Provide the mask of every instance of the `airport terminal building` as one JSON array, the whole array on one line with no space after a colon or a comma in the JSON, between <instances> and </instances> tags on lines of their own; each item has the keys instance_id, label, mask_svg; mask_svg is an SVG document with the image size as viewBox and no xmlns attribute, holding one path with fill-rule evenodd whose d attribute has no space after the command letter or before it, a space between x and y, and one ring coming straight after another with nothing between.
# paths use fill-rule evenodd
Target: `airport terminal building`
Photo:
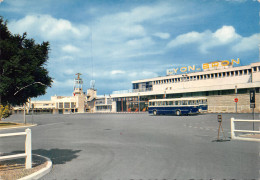
<instances>
[{"instance_id":1,"label":"airport terminal building","mask_svg":"<svg viewBox=\"0 0 260 180\"><path fill-rule=\"evenodd\" d=\"M260 62L255 63L245 66L241 66L233 67L235 63L239 64L239 58L238 60L226 61L221 61L203 64L200 72L188 72L189 68L193 70L197 67L193 66L183 67L178 69L183 73L181 74L172 74L173 71L177 72L177 69L173 69L167 76L141 80L132 81L132 85L133 89L128 91L116 91L111 96L116 103L116 111L119 112L146 111L150 99L174 98L187 97L207 97L208 101L208 112L236 112L236 105L235 98L238 98L237 107L237 112L243 113L244 112L253 112L250 108L250 99L249 94L250 90L255 90L256 94L256 105L255 112L260 112L260 96L259 92L260 84Z\"/></svg>"},{"instance_id":2,"label":"airport terminal building","mask_svg":"<svg viewBox=\"0 0 260 180\"><path fill-rule=\"evenodd\" d=\"M97 96L97 92L94 88L88 89L87 93L83 92L83 82L79 75L75 79L74 90L72 96L54 96L48 101L30 101L27 105L28 109L34 108L34 111L38 112L57 113L84 113L88 112L95 113L136 112L144 112L148 110L148 104L149 100L154 99L192 97L206 97L208 101L208 112L217 113L232 112L245 113L252 112L250 105L250 98L249 94L251 90L255 90L255 112L260 112L260 62L254 63L244 66L239 66L240 62L239 59L229 61L226 60L202 64L198 69L195 65L167 70L167 75L163 77L158 77L147 79L132 81L132 90L114 91L111 95L103 96ZM15 112L23 111L23 107L14 107ZM236 98L238 102L234 102Z\"/></svg>"}]
</instances>

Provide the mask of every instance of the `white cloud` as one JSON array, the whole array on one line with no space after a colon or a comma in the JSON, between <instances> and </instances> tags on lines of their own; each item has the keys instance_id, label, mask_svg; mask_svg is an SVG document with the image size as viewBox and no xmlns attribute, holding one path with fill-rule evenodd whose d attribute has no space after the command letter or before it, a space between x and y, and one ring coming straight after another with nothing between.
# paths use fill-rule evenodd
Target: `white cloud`
<instances>
[{"instance_id":1,"label":"white cloud","mask_svg":"<svg viewBox=\"0 0 260 180\"><path fill-rule=\"evenodd\" d=\"M139 48L137 49L144 47L148 47L154 44L154 41L149 37L145 37L143 38L137 39L133 39L126 42L127 46L129 47L136 48L134 49Z\"/></svg>"},{"instance_id":2,"label":"white cloud","mask_svg":"<svg viewBox=\"0 0 260 180\"><path fill-rule=\"evenodd\" d=\"M69 44L69 45L64 46L63 45L62 50L69 53L75 53L80 51L80 49L74 46Z\"/></svg>"},{"instance_id":3,"label":"white cloud","mask_svg":"<svg viewBox=\"0 0 260 180\"><path fill-rule=\"evenodd\" d=\"M233 51L238 52L243 52L253 50L258 48L259 47L260 39L260 34L255 34L249 37L246 37L242 38L242 39L239 43L235 44L232 48Z\"/></svg>"},{"instance_id":4,"label":"white cloud","mask_svg":"<svg viewBox=\"0 0 260 180\"><path fill-rule=\"evenodd\" d=\"M112 76L113 75L116 75L125 74L125 71L119 70L115 70L111 71Z\"/></svg>"},{"instance_id":5,"label":"white cloud","mask_svg":"<svg viewBox=\"0 0 260 180\"><path fill-rule=\"evenodd\" d=\"M162 39L169 39L170 38L170 34L168 33L164 33L158 32L160 33L156 33L153 35Z\"/></svg>"},{"instance_id":6,"label":"white cloud","mask_svg":"<svg viewBox=\"0 0 260 180\"><path fill-rule=\"evenodd\" d=\"M89 35L89 30L88 26L82 25L73 25L70 21L63 19L56 19L49 15L27 15L27 16L17 21L12 21L9 23L9 27L11 31L15 33L19 33L28 32L28 35L35 37L41 37L42 39L50 41L51 40L70 40L71 38L78 39L86 37Z\"/></svg>"},{"instance_id":7,"label":"white cloud","mask_svg":"<svg viewBox=\"0 0 260 180\"><path fill-rule=\"evenodd\" d=\"M171 48L174 47L176 47L182 45L198 42L202 41L205 36L208 33L206 32L202 33L198 33L198 32L193 31L191 32L177 36L174 40L170 41L167 46Z\"/></svg>"},{"instance_id":8,"label":"white cloud","mask_svg":"<svg viewBox=\"0 0 260 180\"><path fill-rule=\"evenodd\" d=\"M178 36L167 44L168 49L169 48L173 48L190 44L195 43L196 43L201 53L209 53L210 49L215 47L226 46L230 47L231 50L236 51L248 51L254 49L258 47L259 39L256 38L260 35L256 34L255 34L249 37L242 37L241 35L237 34L234 27L232 26L224 26L219 29L218 29L214 32L207 30L203 32L195 32L195 31L184 34L182 34ZM235 46L233 45L236 44Z\"/></svg>"},{"instance_id":9,"label":"white cloud","mask_svg":"<svg viewBox=\"0 0 260 180\"><path fill-rule=\"evenodd\" d=\"M234 27L230 26L224 26L220 29L219 29L214 33L213 34L213 38L216 38L219 42L226 43L230 42L238 38L240 38L240 34L239 36L235 31Z\"/></svg>"},{"instance_id":10,"label":"white cloud","mask_svg":"<svg viewBox=\"0 0 260 180\"><path fill-rule=\"evenodd\" d=\"M74 83L75 82L71 79L68 79L64 81L53 80L53 87L55 88L56 87L60 88L65 87L63 88L69 87L73 87Z\"/></svg>"}]
</instances>

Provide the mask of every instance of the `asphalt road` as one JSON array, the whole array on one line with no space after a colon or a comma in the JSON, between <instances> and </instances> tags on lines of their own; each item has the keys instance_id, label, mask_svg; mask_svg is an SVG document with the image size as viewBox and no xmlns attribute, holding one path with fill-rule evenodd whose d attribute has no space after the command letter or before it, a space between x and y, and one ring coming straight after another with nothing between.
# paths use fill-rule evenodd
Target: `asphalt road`
<instances>
[{"instance_id":1,"label":"asphalt road","mask_svg":"<svg viewBox=\"0 0 260 180\"><path fill-rule=\"evenodd\" d=\"M260 156L259 158L260 143L234 140L220 142L216 142L218 129L217 114L209 114L194 116L185 116L181 117L171 116L150 116L147 114L73 114L69 115L34 115L33 120L39 125L32 128L32 143L33 153L43 155L49 157L53 162L53 170L42 179L73 179L96 180L161 180L184 179L259 179ZM0 152L15 152L24 150L24 137L8 137L0 139ZM229 140L230 134L230 118L251 119L251 114L223 114L223 126L225 135ZM22 115L14 115L5 121L23 121ZM4 130L0 130L0 133L13 132L19 132L25 129ZM29 122L32 120L32 116L26 116ZM256 128L259 128L259 124L255 124ZM258 114L255 119L260 119Z\"/></svg>"}]
</instances>

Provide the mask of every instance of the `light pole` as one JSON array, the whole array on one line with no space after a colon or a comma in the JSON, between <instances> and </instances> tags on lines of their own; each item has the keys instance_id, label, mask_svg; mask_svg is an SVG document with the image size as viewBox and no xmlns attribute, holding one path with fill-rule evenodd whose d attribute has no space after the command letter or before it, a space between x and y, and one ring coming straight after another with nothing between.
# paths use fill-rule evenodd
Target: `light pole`
<instances>
[{"instance_id":1,"label":"light pole","mask_svg":"<svg viewBox=\"0 0 260 180\"><path fill-rule=\"evenodd\" d=\"M236 100L237 100L237 84L235 87ZM237 114L237 102L238 101L235 101L236 105L235 103L236 107L235 105L236 112Z\"/></svg>"},{"instance_id":2,"label":"light pole","mask_svg":"<svg viewBox=\"0 0 260 180\"><path fill-rule=\"evenodd\" d=\"M139 114L140 112L140 93L138 93L138 102Z\"/></svg>"},{"instance_id":3,"label":"light pole","mask_svg":"<svg viewBox=\"0 0 260 180\"><path fill-rule=\"evenodd\" d=\"M40 84L46 86L48 85L41 83L43 82L35 82L33 83L32 83L21 88L17 91L14 93L14 96L22 90L34 84ZM26 110L26 106L24 102L24 124L26 124L26 111L25 113Z\"/></svg>"}]
</instances>

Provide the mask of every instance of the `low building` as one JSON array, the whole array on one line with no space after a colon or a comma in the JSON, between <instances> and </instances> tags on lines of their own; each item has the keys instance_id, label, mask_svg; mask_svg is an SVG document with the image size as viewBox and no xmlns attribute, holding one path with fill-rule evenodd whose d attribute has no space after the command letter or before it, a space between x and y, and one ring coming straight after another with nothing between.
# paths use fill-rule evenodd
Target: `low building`
<instances>
[{"instance_id":1,"label":"low building","mask_svg":"<svg viewBox=\"0 0 260 180\"><path fill-rule=\"evenodd\" d=\"M189 97L206 97L208 101L208 112L216 113L223 112L232 112L247 113L252 112L249 95L252 90L255 92L255 112L260 112L260 62L249 64L251 65L233 67L233 63L240 63L239 58L238 60L226 61L221 61L202 64L201 71L195 72L189 72L188 69L195 70L195 66L191 66L179 68L178 70L183 74L178 74L176 69L167 70L167 76L133 81L132 82L132 90L114 91L110 96L97 96L97 91L93 88L88 89L87 94L83 92L82 86L83 82L78 73L75 81L73 95L71 96L53 96L50 101L29 101L27 104L27 111L33 108L35 112L48 113L82 113L89 112L93 113L126 112L144 112L148 110L148 103L150 99L174 98ZM23 111L23 107L15 107L13 111L18 112ZM238 102L234 102L236 98Z\"/></svg>"},{"instance_id":2,"label":"low building","mask_svg":"<svg viewBox=\"0 0 260 180\"><path fill-rule=\"evenodd\" d=\"M116 112L143 111L147 110L148 102L151 99L173 98L202 96L208 98L208 112L237 112L244 113L253 112L250 108L249 96L250 90L255 90L256 94L256 105L255 112L260 112L260 96L259 92L260 82L260 62L249 64L251 65L234 67L225 61L221 61L217 62L208 63L202 65L204 71L187 73L188 67L179 68L186 73L180 74L172 74L162 77L157 77L148 79L133 81L132 82L133 89L113 92L111 96L116 103ZM239 99L237 103L233 100L236 98ZM239 59L235 62L239 63ZM191 68L196 68L192 66Z\"/></svg>"}]
</instances>

